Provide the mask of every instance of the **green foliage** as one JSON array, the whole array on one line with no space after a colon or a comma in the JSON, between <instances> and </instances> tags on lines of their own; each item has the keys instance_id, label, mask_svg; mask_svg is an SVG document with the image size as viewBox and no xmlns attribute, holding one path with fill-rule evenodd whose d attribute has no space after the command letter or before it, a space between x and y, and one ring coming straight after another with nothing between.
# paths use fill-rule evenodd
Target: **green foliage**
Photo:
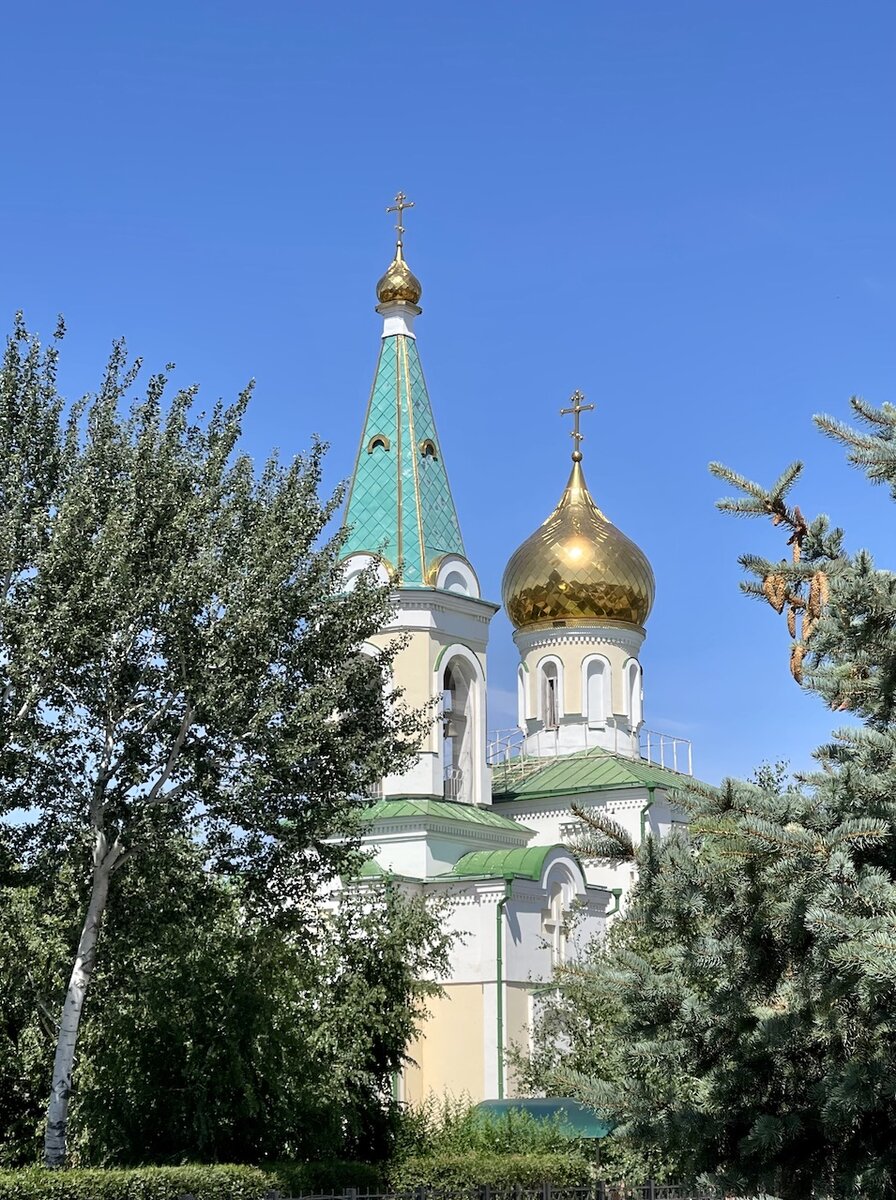
<instances>
[{"instance_id":1,"label":"green foliage","mask_svg":"<svg viewBox=\"0 0 896 1200\"><path fill-rule=\"evenodd\" d=\"M555 1188L587 1186L594 1175L592 1163L582 1152L574 1150L549 1152L501 1153L484 1150L469 1150L462 1153L440 1153L400 1161L390 1169L390 1186L397 1190L406 1190L418 1187L431 1187L445 1190L449 1194L462 1194L482 1185L497 1189L530 1188L549 1181Z\"/></svg>"},{"instance_id":2,"label":"green foliage","mask_svg":"<svg viewBox=\"0 0 896 1200\"><path fill-rule=\"evenodd\" d=\"M406 1048L419 1023L428 986L417 981L443 970L446 941L439 912L380 885L351 893L345 905L297 933L247 914L233 882L209 874L198 849L182 838L151 858L135 856L127 876L116 876L104 944L82 1028L78 1087L72 1099L71 1153L75 1163L102 1165L203 1159L260 1162L279 1157L359 1154L382 1158L390 1152L397 1115L391 1096L392 1073L402 1067ZM0 1166L34 1162L55 1035L50 1005L62 982L79 908L78 887L54 883L53 894L68 896L66 907L47 909L40 886L0 889L0 977L7 981L0 1027Z\"/></svg>"},{"instance_id":3,"label":"green foliage","mask_svg":"<svg viewBox=\"0 0 896 1200\"><path fill-rule=\"evenodd\" d=\"M275 1188L286 1196L295 1196L303 1192L337 1193L349 1188L376 1192L384 1189L386 1180L385 1166L350 1160L334 1159L320 1162L278 1162L262 1164L262 1168L269 1180L269 1188Z\"/></svg>"},{"instance_id":4,"label":"green foliage","mask_svg":"<svg viewBox=\"0 0 896 1200\"><path fill-rule=\"evenodd\" d=\"M524 1110L510 1110L502 1115L479 1110L470 1101L445 1097L439 1100L432 1098L419 1106L405 1109L395 1154L396 1158L421 1158L431 1154L438 1156L461 1156L466 1153L505 1155L540 1155L584 1150L588 1144L558 1116L550 1120L539 1119Z\"/></svg>"},{"instance_id":5,"label":"green foliage","mask_svg":"<svg viewBox=\"0 0 896 1200\"><path fill-rule=\"evenodd\" d=\"M722 467L713 468L743 495L721 506L742 515L766 515L790 534L791 562L778 562L750 554L741 560L756 580L746 588L781 609L780 598L763 586L769 574L780 575L810 622L802 624L803 683L835 711L848 711L862 724L841 730L816 752L819 770L790 780L782 766L761 768L752 784L728 780L718 789L693 784L675 797L690 817L689 830L637 848L638 884L612 937L573 978L565 978L551 1019L571 1037L567 1052L542 1065L566 1089L620 1122L619 1142L658 1155L673 1172L688 1178L706 1172L733 1190L766 1189L789 1200L862 1194L882 1200L896 1196L896 1150L891 1136L896 1072L896 661L896 574L877 568L865 550L850 556L824 516L808 523L786 499L800 472L794 464L768 490ZM854 400L854 411L873 433L857 432L823 417L818 424L847 445L851 459L896 496L895 408L874 409ZM806 603L819 573L830 583L829 597L814 617Z\"/></svg>"},{"instance_id":6,"label":"green foliage","mask_svg":"<svg viewBox=\"0 0 896 1200\"><path fill-rule=\"evenodd\" d=\"M556 1187L587 1185L592 1175L593 1146L558 1119L543 1121L522 1110L498 1114L478 1111L469 1101L447 1099L433 1100L405 1112L393 1162L388 1169L390 1186L398 1190L427 1186L460 1193L483 1184L494 1188L533 1187L547 1181Z\"/></svg>"},{"instance_id":7,"label":"green foliage","mask_svg":"<svg viewBox=\"0 0 896 1200\"><path fill-rule=\"evenodd\" d=\"M325 1163L307 1162L272 1163L259 1167L226 1164L131 1168L127 1169L75 1168L62 1172L36 1168L16 1171L0 1170L0 1200L181 1200L186 1194L197 1200L265 1200L275 1191L288 1196L304 1191L337 1191L347 1187L374 1189L382 1184L382 1173L365 1162L335 1161Z\"/></svg>"},{"instance_id":8,"label":"green foliage","mask_svg":"<svg viewBox=\"0 0 896 1200\"><path fill-rule=\"evenodd\" d=\"M277 1178L258 1168L232 1165L188 1166L150 1167L138 1169L73 1169L62 1172L36 1168L25 1171L0 1171L0 1200L179 1200L187 1194L198 1200L263 1200L277 1184L271 1182Z\"/></svg>"},{"instance_id":9,"label":"green foliage","mask_svg":"<svg viewBox=\"0 0 896 1200\"><path fill-rule=\"evenodd\" d=\"M319 923L315 896L351 864L369 784L408 765L429 717L405 708L399 692L384 686L398 645L367 655L360 648L390 615L388 591L368 575L346 592L339 560L345 535L330 528L343 494L320 498L324 448L318 444L286 465L272 457L258 472L238 446L251 388L231 404L197 415L194 386L169 397L166 374L152 375L141 398L130 400L141 367L116 343L96 394L71 407L66 423L56 385L57 347L45 352L18 320L0 367L0 840L23 878L39 879L42 900L59 919L52 932L74 972L66 994L62 959L35 955L44 978L25 985L0 1051L0 1082L20 1053L26 1078L43 1050L37 1043L68 997L53 1076L46 1155L52 1165L63 1161L74 1060L86 1073L78 1102L94 1128L114 1093L122 1095L118 1143L128 1157L142 1122L160 1147L172 1122L145 1091L146 1114L136 1118L136 1094L118 1090L126 1014L142 1028L162 1009L171 1024L155 1031L184 1067L143 1059L145 1070L160 1080L177 1113L176 1085L204 1077L246 1098L232 1125L257 1141L265 1104L286 1105L272 1067L290 1041L261 986L264 974L289 976L296 946L316 941ZM170 845L190 839L201 845L207 868L233 887L239 909L201 897L198 914L182 911L182 962L172 952L177 933L152 926L150 892L140 897L139 859L148 878L165 868ZM371 1089L381 1090L382 1064L400 1059L395 1039L412 1024L407 1003L356 1034L372 1043L356 1080L360 1111L348 1115L349 1140L374 1136L366 1124ZM185 1013L204 992L222 1030L195 1043L182 1034L184 1015L163 991L182 987ZM104 976L106 1030L96 1025L88 1052L73 1059L83 996L90 1012L93 974ZM123 928L132 903L142 910L140 938L129 948L122 937L106 960L108 935L98 940L107 891ZM200 1096L195 1114L181 1121L192 1146L212 1146L222 1103ZM22 1114L15 1139L24 1137L33 1118L31 1092L0 1104ZM247 1044L263 1044L267 1027L275 1030L263 1084ZM2 938L20 937L19 960L32 934L18 931L14 912ZM155 951L170 956L156 978L144 968ZM336 990L344 1007L362 1001L345 982ZM88 1097L106 1091L90 1120ZM398 994L413 990L401 974Z\"/></svg>"}]
</instances>

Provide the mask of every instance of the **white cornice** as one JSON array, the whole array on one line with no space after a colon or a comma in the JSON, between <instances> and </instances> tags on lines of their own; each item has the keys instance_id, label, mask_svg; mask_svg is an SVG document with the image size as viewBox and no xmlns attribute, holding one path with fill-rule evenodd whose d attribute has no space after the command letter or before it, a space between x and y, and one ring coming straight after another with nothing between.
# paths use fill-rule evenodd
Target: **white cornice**
<instances>
[{"instance_id":1,"label":"white cornice","mask_svg":"<svg viewBox=\"0 0 896 1200\"><path fill-rule=\"evenodd\" d=\"M603 626L563 626L534 630L517 630L514 634L514 641L522 655L537 648L561 645L588 645L601 644L618 646L636 657L644 641L645 635L631 628Z\"/></svg>"},{"instance_id":2,"label":"white cornice","mask_svg":"<svg viewBox=\"0 0 896 1200\"><path fill-rule=\"evenodd\" d=\"M399 608L408 610L423 609L456 613L467 615L476 614L481 620L488 621L499 610L500 605L462 593L427 587L400 587L393 594L394 602Z\"/></svg>"}]
</instances>

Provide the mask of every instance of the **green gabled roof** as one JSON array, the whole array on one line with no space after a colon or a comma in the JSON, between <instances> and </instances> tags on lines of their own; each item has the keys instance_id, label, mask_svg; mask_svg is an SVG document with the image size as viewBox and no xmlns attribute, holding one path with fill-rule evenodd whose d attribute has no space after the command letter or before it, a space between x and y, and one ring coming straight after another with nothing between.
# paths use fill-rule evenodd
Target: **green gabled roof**
<instances>
[{"instance_id":1,"label":"green gabled roof","mask_svg":"<svg viewBox=\"0 0 896 1200\"><path fill-rule=\"evenodd\" d=\"M521 877L536 881L540 880L546 857L553 851L564 848L554 845L505 850L471 852L465 855L457 862L449 873L456 876L465 877L474 876Z\"/></svg>"},{"instance_id":2,"label":"green gabled roof","mask_svg":"<svg viewBox=\"0 0 896 1200\"><path fill-rule=\"evenodd\" d=\"M356 878L363 879L382 877L385 873L384 869L373 858L364 860Z\"/></svg>"},{"instance_id":3,"label":"green gabled roof","mask_svg":"<svg viewBox=\"0 0 896 1200\"><path fill-rule=\"evenodd\" d=\"M396 797L378 801L363 812L362 817L367 822L392 820L402 818L413 818L423 820L444 820L486 827L526 835L532 832L520 823L498 813L489 807L469 805L457 801L420 797Z\"/></svg>"},{"instance_id":4,"label":"green gabled roof","mask_svg":"<svg viewBox=\"0 0 896 1200\"><path fill-rule=\"evenodd\" d=\"M430 584L430 568L446 553L466 556L415 339L400 333L383 338L346 510L345 525L350 529L342 554L367 553L382 556L393 569L402 566L401 582L410 585Z\"/></svg>"},{"instance_id":5,"label":"green gabled roof","mask_svg":"<svg viewBox=\"0 0 896 1200\"><path fill-rule=\"evenodd\" d=\"M513 761L495 768L493 776L493 798L498 801L650 786L672 789L686 786L691 777L641 760L611 754L604 750L595 749L543 760L544 764L533 769L533 759L527 759L528 772L523 776L518 772Z\"/></svg>"}]
</instances>

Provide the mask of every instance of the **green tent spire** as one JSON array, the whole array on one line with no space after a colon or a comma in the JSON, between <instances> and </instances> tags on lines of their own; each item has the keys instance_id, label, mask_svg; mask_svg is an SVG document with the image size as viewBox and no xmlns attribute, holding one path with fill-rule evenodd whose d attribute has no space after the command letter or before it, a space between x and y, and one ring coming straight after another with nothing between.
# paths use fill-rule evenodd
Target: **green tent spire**
<instances>
[{"instance_id":1,"label":"green tent spire","mask_svg":"<svg viewBox=\"0 0 896 1200\"><path fill-rule=\"evenodd\" d=\"M421 287L406 265L399 242L395 259L378 285L379 311L384 317L384 334L346 509L345 524L350 528L343 555L362 553L380 556L393 569L400 572L400 583L411 586L432 585L438 561L446 554L466 556L412 327Z\"/></svg>"}]
</instances>

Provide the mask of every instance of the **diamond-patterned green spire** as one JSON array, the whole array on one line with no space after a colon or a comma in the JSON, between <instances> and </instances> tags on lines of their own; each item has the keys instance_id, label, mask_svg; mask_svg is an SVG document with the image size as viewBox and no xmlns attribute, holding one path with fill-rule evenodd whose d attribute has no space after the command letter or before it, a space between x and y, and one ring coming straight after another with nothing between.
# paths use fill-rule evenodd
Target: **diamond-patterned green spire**
<instances>
[{"instance_id":1,"label":"diamond-patterned green spire","mask_svg":"<svg viewBox=\"0 0 896 1200\"><path fill-rule=\"evenodd\" d=\"M367 553L382 557L392 569L400 570L400 582L409 586L432 584L431 570L441 556L450 553L466 556L435 426L432 410L414 337L397 333L383 338L346 510L345 524L350 530L343 554Z\"/></svg>"}]
</instances>

